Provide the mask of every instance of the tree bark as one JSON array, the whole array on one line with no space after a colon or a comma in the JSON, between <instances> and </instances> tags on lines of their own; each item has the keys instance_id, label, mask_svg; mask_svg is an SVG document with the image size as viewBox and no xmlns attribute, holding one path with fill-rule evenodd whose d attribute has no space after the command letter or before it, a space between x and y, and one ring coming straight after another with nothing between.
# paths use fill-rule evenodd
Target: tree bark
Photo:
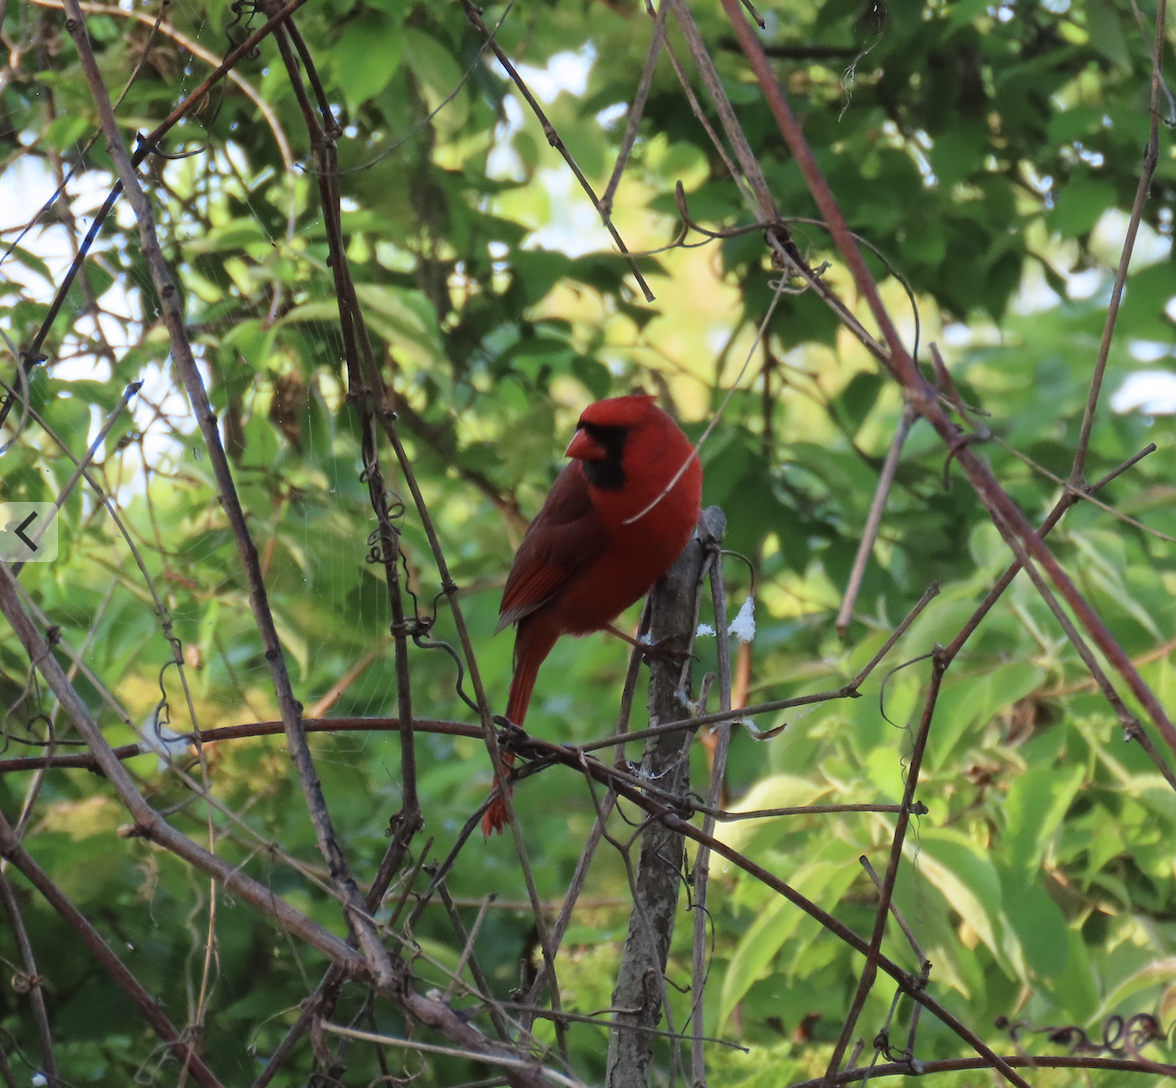
<instances>
[{"instance_id":1,"label":"tree bark","mask_svg":"<svg viewBox=\"0 0 1176 1088\"><path fill-rule=\"evenodd\" d=\"M642 834L634 892L634 904L612 1001L615 1025L610 1037L606 1079L607 1088L649 1088L655 1036L651 1031L662 1019L665 969L672 935L683 866L684 846L682 834L669 831L659 820L652 820ZM708 558L720 541L727 521L720 507L710 507L703 513L699 529L671 570L655 586L651 594L651 635L653 642L677 650L691 651L696 630L701 586ZM642 775L657 789L685 799L689 791L690 748L695 731L657 735L648 741L642 762ZM650 724L680 720L686 710L681 701L682 688L689 692L690 668L669 657L652 658L649 697Z\"/></svg>"}]
</instances>

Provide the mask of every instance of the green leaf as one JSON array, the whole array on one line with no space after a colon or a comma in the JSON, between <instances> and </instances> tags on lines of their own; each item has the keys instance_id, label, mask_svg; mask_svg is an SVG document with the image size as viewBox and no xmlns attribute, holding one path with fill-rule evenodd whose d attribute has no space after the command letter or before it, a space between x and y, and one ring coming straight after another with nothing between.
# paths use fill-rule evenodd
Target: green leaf
<instances>
[{"instance_id":1,"label":"green leaf","mask_svg":"<svg viewBox=\"0 0 1176 1088\"><path fill-rule=\"evenodd\" d=\"M1066 920L1061 910L1040 885L1035 883L1011 882L1003 887L1003 899L1006 919L1016 933L1026 965L1039 978L1052 979L1062 974L1069 960L1069 944L1058 938L1066 929Z\"/></svg>"},{"instance_id":2,"label":"green leaf","mask_svg":"<svg viewBox=\"0 0 1176 1088\"><path fill-rule=\"evenodd\" d=\"M1105 57L1124 68L1129 68L1131 62L1126 38L1123 31L1119 14L1115 7L1106 0L1086 0L1085 8L1087 25L1092 46Z\"/></svg>"},{"instance_id":3,"label":"green leaf","mask_svg":"<svg viewBox=\"0 0 1176 1088\"><path fill-rule=\"evenodd\" d=\"M775 774L759 780L746 795L730 807L730 811L741 814L759 810L808 806L830 791L831 787L825 783L814 783L807 779L785 774ZM766 817L761 819L744 819L719 825L714 832L717 838L735 850L744 851L753 836L759 838L758 832L770 827L783 833L795 817Z\"/></svg>"},{"instance_id":4,"label":"green leaf","mask_svg":"<svg viewBox=\"0 0 1176 1088\"><path fill-rule=\"evenodd\" d=\"M1065 931L1067 950L1066 966L1048 989L1060 1007L1067 1010L1077 1024L1093 1023L1099 998L1099 992L1086 943L1080 930L1071 928Z\"/></svg>"},{"instance_id":5,"label":"green leaf","mask_svg":"<svg viewBox=\"0 0 1176 1088\"><path fill-rule=\"evenodd\" d=\"M405 63L419 82L425 95L430 111L437 111L444 105L444 123L449 130L455 130L464 122L468 113L467 96L459 91L463 73L449 51L435 38L412 27L407 27L402 31Z\"/></svg>"},{"instance_id":6,"label":"green leaf","mask_svg":"<svg viewBox=\"0 0 1176 1088\"><path fill-rule=\"evenodd\" d=\"M1012 783L1004 807L1006 822L1004 839L1007 861L1010 869L1027 877L1036 872L1054 836L1085 777L1084 767L1074 767L1068 769L1030 768Z\"/></svg>"},{"instance_id":7,"label":"green leaf","mask_svg":"<svg viewBox=\"0 0 1176 1088\"><path fill-rule=\"evenodd\" d=\"M194 253L207 253L241 249L249 245L263 244L268 245L271 240L257 220L252 218L234 220L222 226L214 228L201 237L192 238L186 245L187 251Z\"/></svg>"},{"instance_id":8,"label":"green leaf","mask_svg":"<svg viewBox=\"0 0 1176 1088\"><path fill-rule=\"evenodd\" d=\"M879 374L865 371L855 374L846 387L834 402L840 416L850 435L855 435L876 402L884 382Z\"/></svg>"},{"instance_id":9,"label":"green leaf","mask_svg":"<svg viewBox=\"0 0 1176 1088\"><path fill-rule=\"evenodd\" d=\"M962 125L937 135L929 156L932 168L941 186L948 189L967 178L981 167L988 145L988 134L982 125Z\"/></svg>"},{"instance_id":10,"label":"green leaf","mask_svg":"<svg viewBox=\"0 0 1176 1088\"><path fill-rule=\"evenodd\" d=\"M584 356L576 356L572 362L572 372L588 389L594 400L605 399L609 394L612 383L612 376L608 368L595 359Z\"/></svg>"},{"instance_id":11,"label":"green leaf","mask_svg":"<svg viewBox=\"0 0 1176 1088\"><path fill-rule=\"evenodd\" d=\"M1119 314L1119 327L1126 336L1160 340L1172 335L1172 322L1165 312L1165 308L1176 295L1176 267L1169 260L1150 266L1128 278L1124 297Z\"/></svg>"},{"instance_id":12,"label":"green leaf","mask_svg":"<svg viewBox=\"0 0 1176 1088\"><path fill-rule=\"evenodd\" d=\"M999 876L990 858L964 836L948 829L931 829L921 832L917 845L908 838L904 844L904 853L933 886L937 888L952 907L999 960L1005 961L1005 954L997 938L1001 908L1001 888Z\"/></svg>"},{"instance_id":13,"label":"green leaf","mask_svg":"<svg viewBox=\"0 0 1176 1088\"><path fill-rule=\"evenodd\" d=\"M798 908L781 897L773 897L741 939L724 973L717 1030L721 1031L731 1013L756 980L765 976L782 945L792 936L806 915ZM801 867L789 880L791 886L809 899L819 900L832 883L845 875L847 858L841 856L836 860L815 860ZM844 854L844 843L831 845L832 852ZM851 880L858 875L850 871Z\"/></svg>"},{"instance_id":14,"label":"green leaf","mask_svg":"<svg viewBox=\"0 0 1176 1088\"><path fill-rule=\"evenodd\" d=\"M401 63L402 49L409 31L401 31L392 19L381 13L369 10L347 24L332 51L336 81L345 93L352 108L376 96L386 87Z\"/></svg>"},{"instance_id":15,"label":"green leaf","mask_svg":"<svg viewBox=\"0 0 1176 1088\"><path fill-rule=\"evenodd\" d=\"M957 749L961 740L973 726L982 724L1007 707L1028 695L1040 685L1044 675L1041 669L1025 661L1015 661L999 666L985 675L945 685L935 709L935 719L928 747L928 758L934 769L940 769Z\"/></svg>"},{"instance_id":16,"label":"green leaf","mask_svg":"<svg viewBox=\"0 0 1176 1088\"><path fill-rule=\"evenodd\" d=\"M527 306L534 305L547 296L563 276L567 275L573 264L573 260L564 254L540 249L517 251L512 260L512 270L522 285Z\"/></svg>"},{"instance_id":17,"label":"green leaf","mask_svg":"<svg viewBox=\"0 0 1176 1088\"><path fill-rule=\"evenodd\" d=\"M1107 209L1116 206L1116 191L1109 182L1079 175L1060 189L1054 208L1048 217L1050 228L1066 236L1077 237L1088 233Z\"/></svg>"},{"instance_id":18,"label":"green leaf","mask_svg":"<svg viewBox=\"0 0 1176 1088\"><path fill-rule=\"evenodd\" d=\"M1094 1014L1090 1017L1091 1021L1101 1021L1121 1007L1125 1001L1137 993L1170 984L1176 977L1176 957L1163 957L1153 959L1140 969L1132 972L1108 991Z\"/></svg>"},{"instance_id":19,"label":"green leaf","mask_svg":"<svg viewBox=\"0 0 1176 1088\"><path fill-rule=\"evenodd\" d=\"M55 282L55 278L44 260L35 254L22 246L15 245L11 247L11 257L27 268L35 272L47 281L51 283ZM5 254L9 247L5 246Z\"/></svg>"}]
</instances>

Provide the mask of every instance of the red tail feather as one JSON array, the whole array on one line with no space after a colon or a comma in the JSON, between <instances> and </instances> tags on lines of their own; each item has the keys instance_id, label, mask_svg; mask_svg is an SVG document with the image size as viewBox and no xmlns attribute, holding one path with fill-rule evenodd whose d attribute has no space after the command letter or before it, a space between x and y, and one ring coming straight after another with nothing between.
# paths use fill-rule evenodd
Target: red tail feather
<instances>
[{"instance_id":1,"label":"red tail feather","mask_svg":"<svg viewBox=\"0 0 1176 1088\"><path fill-rule=\"evenodd\" d=\"M484 838L488 839L493 832L501 833L507 821L507 814L505 802L496 787L492 794L490 804L483 816L482 827ZM513 766L516 757L510 752L502 752L504 765Z\"/></svg>"},{"instance_id":2,"label":"red tail feather","mask_svg":"<svg viewBox=\"0 0 1176 1088\"><path fill-rule=\"evenodd\" d=\"M547 630L541 620L528 617L519 624L515 650L515 668L509 696L506 716L510 722L521 727L525 720L539 667L552 648L559 634ZM495 795L483 818L482 827L486 839L493 832L501 833L507 821L505 802L501 795ZM513 766L515 759L514 753L503 751L504 764Z\"/></svg>"}]
</instances>

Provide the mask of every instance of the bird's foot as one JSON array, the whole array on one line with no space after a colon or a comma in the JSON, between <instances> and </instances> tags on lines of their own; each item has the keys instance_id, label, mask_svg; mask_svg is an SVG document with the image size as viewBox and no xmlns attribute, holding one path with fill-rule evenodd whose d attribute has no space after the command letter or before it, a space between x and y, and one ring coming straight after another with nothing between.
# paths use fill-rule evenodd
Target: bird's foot
<instances>
[{"instance_id":1,"label":"bird's foot","mask_svg":"<svg viewBox=\"0 0 1176 1088\"><path fill-rule=\"evenodd\" d=\"M645 655L647 660L652 660L664 661L676 664L683 664L691 660L696 660L696 655L690 651L673 645L676 637L670 636L645 647Z\"/></svg>"},{"instance_id":2,"label":"bird's foot","mask_svg":"<svg viewBox=\"0 0 1176 1088\"><path fill-rule=\"evenodd\" d=\"M634 638L621 631L612 625L608 625L607 630L640 651L647 661L657 660L680 664L692 659L696 656L688 651L674 646L675 636L668 636L655 642L645 641L641 638Z\"/></svg>"},{"instance_id":3,"label":"bird's foot","mask_svg":"<svg viewBox=\"0 0 1176 1088\"><path fill-rule=\"evenodd\" d=\"M498 736L498 742L503 751L513 754L519 752L529 738L525 730L502 715L493 715L492 720L501 730Z\"/></svg>"}]
</instances>

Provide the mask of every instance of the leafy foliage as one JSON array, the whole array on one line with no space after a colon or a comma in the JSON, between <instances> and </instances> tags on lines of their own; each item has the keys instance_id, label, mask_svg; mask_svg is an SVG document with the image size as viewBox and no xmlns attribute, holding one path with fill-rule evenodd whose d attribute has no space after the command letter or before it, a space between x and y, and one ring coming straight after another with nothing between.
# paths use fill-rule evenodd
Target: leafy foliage
<instances>
[{"instance_id":1,"label":"leafy foliage","mask_svg":"<svg viewBox=\"0 0 1176 1088\"><path fill-rule=\"evenodd\" d=\"M637 258L658 299L647 305L537 122L488 57L459 5L322 0L295 17L340 123L342 222L357 295L470 625L490 703L503 707L511 668L509 638L493 639L499 582L584 404L641 385L662 394L696 438L730 386L736 391L703 451L706 496L729 515L728 594L738 603L754 586L760 612L746 695L752 704L839 688L864 665L935 577L944 588L855 699L759 722L789 727L768 743L737 732L728 775L734 809L898 801L932 646L950 641L1010 560L997 532L925 423L910 436L846 640L833 623L901 405L896 388L810 293L782 297L761 351L752 341L774 295L759 233ZM891 6L835 1L763 6L778 76L852 227L904 277L918 305L922 341L939 340L964 401L990 414L984 455L1024 512L1043 518L1071 466L1125 213L1131 208L1148 130L1149 47L1126 0L1068 0L994 7L968 0ZM0 183L29 219L47 178L72 171L66 192L22 239L6 219L0 297L9 384L20 351L42 353L4 424L0 499L54 500L130 381L146 383L98 448L91 470L127 525L125 540L89 486L73 490L61 511L59 561L22 569L21 588L85 663L76 684L113 744L278 716L235 547L193 416L176 381L138 236L126 211L107 220L43 341L38 339L68 254L112 184L111 166L62 12L25 3L6 9ZM1000 1051L1013 1049L996 1018L1101 1031L1108 1016L1171 1012L1176 799L1139 746L1130 744L1033 586L1020 577L975 634L943 686L917 797L928 807L909 842L895 897L932 965L931 990ZM298 699L336 717L397 715L383 569L366 561L372 528L311 144L273 40L180 126L145 175L249 523ZM215 951L204 970L214 892L178 859L118 830L126 818L108 782L81 770L3 773L0 806L34 856L176 1020L195 1026L225 1083L247 1083L278 1044L325 965L243 904L215 896ZM709 907L714 952L705 1031L750 1048L748 1054L710 1045L713 1085L774 1085L821 1075L862 960L746 874L716 870ZM1176 705L1175 449L1169 421L1101 409L1086 474L1094 481L1153 440L1159 449L1097 496L1147 528L1082 503L1054 530L1050 544L1167 706ZM176 762L219 802L213 815L155 753L127 763L156 808L291 903L339 933L342 923L281 740L255 737L186 750ZM488 8L484 18L534 87L578 56L588 84L545 103L555 130L600 193L614 162L652 29L639 3ZM75 1084L168 1080L153 1035L59 917L10 870L44 983L62 1076ZM751 224L736 187L663 58L613 208L631 250L663 248L677 232L674 185L681 180L692 218L717 229ZM94 6L86 21L127 135L156 125L259 14L208 0L157 11ZM883 868L894 828L889 814L840 812L732 822L722 836L861 934L872 928L876 895L858 856ZM342 731L312 739L319 773L354 873L374 874L399 797L399 749L385 733ZM1106 377L1113 391L1149 352L1170 373L1173 159L1166 133ZM448 884L468 923L485 894L496 892L475 948L496 996L507 1001L537 957L523 879L506 840L467 846ZM570 744L611 734L626 661L618 643L598 637L559 644L541 675L531 726ZM609 1007L629 893L623 865L601 853L559 959L565 1007L583 1013ZM553 767L516 792L541 898L561 901L595 812L585 785ZM784 215L818 215L716 4L694 13ZM434 855L443 856L492 781L483 745L465 737L418 735L419 787ZM7 627L0 638L7 758L77 743ZM399 517L409 585L437 640L458 641L420 523ZM412 651L414 713L470 721L449 656ZM413 929L420 985L443 987L462 950L442 909L431 907ZM21 992L0 992L0 1046L22 1076L38 1067L36 1025ZM569 1025L570 1064L587 1083L603 1079L603 1030ZM352 987L335 1017L403 1036L408 1025ZM461 1058L429 1057L420 1083L459 1084L494 1072ZM916 1051L924 1061L963 1053L958 1038L924 1015ZM814 267L833 253L822 230L799 222L795 237ZM381 1074L375 1049L357 1043L347 1059L356 1084ZM876 988L861 1022L867 1038L885 1022L890 995ZM689 980L689 926L677 931L669 978ZM913 340L910 302L893 276L883 290ZM169 616L186 665L181 679L150 586ZM882 951L915 971L920 966L896 929ZM314 1061L304 1045L284 1073L296 1084ZM911 1010L903 1005L889 1037L900 1050ZM1 930L0 957L22 963L11 932ZM845 270L833 262L825 278L850 298ZM671 18L669 40L679 58L690 55ZM674 995L674 1024L682 1025L690 998Z\"/></svg>"}]
</instances>

